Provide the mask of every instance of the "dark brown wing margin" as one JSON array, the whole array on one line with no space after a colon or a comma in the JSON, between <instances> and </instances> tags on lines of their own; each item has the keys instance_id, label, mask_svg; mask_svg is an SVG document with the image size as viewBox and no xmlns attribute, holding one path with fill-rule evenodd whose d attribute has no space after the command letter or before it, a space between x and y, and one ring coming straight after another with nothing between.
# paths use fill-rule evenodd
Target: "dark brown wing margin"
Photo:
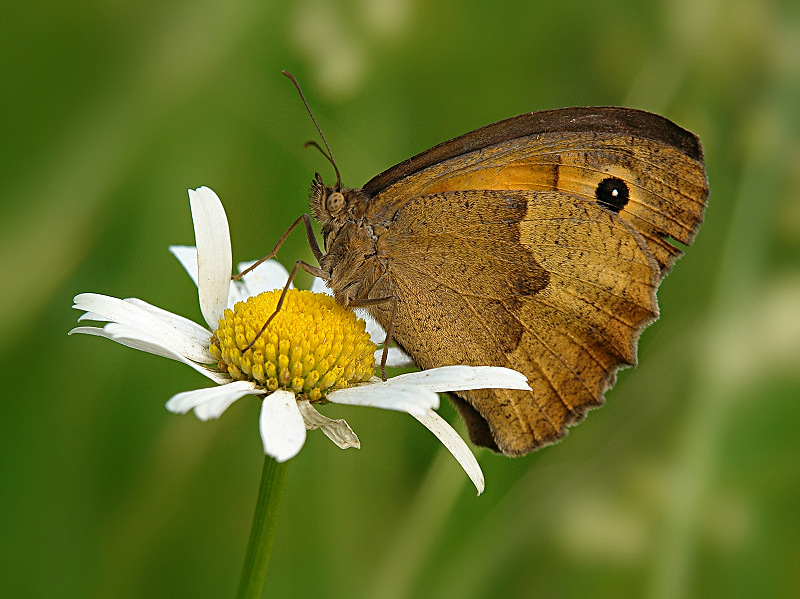
<instances>
[{"instance_id":1,"label":"dark brown wing margin","mask_svg":"<svg viewBox=\"0 0 800 599\"><path fill-rule=\"evenodd\" d=\"M491 124L433 147L390 168L373 178L362 189L371 197L403 178L430 166L469 152L521 137L545 133L564 132L594 132L617 133L657 141L673 147L690 158L702 162L703 158L702 146L696 136L663 117L641 110L606 106L602 107L577 107L548 110L524 114Z\"/></svg>"}]
</instances>

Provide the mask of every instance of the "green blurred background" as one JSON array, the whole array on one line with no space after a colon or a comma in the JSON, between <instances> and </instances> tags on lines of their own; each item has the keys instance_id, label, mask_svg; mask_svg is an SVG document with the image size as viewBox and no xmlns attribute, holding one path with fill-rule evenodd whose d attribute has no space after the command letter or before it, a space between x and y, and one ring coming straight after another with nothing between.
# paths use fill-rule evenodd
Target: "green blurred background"
<instances>
[{"instance_id":1,"label":"green blurred background","mask_svg":"<svg viewBox=\"0 0 800 599\"><path fill-rule=\"evenodd\" d=\"M232 597L238 582L262 465L257 400L238 402L217 422L170 415L162 406L173 393L208 384L189 368L96 338L65 336L77 318L70 299L84 290L139 298L202 322L193 286L166 247L194 243L186 189L208 184L223 199L231 224L235 260L261 257L307 204L307 190L315 169L331 180L331 169L317 152L301 148L316 132L282 68L299 77L348 185L360 185L386 167L453 136L522 112L569 105L622 104L662 113L701 136L706 152L712 194L705 224L694 245L659 290L662 319L642 335L639 369L624 372L606 403L558 445L514 461L479 450L488 490L478 499L464 474L427 431L404 414L331 406L326 414L347 418L362 440L362 450L340 451L318 432L291 464L267 588L271 597L389 598L580 597L799 597L800 585L800 6L796 0L560 1L305 0L276 2L202 0L5 2L1 18L0 225L3 410L0 447L0 595L37 598ZM281 250L285 262L311 256L299 231ZM451 407L440 412L456 423Z\"/></svg>"}]
</instances>

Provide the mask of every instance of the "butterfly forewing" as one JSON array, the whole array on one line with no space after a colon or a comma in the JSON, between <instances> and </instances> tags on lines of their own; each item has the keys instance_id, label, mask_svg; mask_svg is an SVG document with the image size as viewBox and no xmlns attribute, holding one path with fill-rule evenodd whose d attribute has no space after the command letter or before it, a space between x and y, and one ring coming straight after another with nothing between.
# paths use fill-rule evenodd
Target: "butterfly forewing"
<instances>
[{"instance_id":1,"label":"butterfly forewing","mask_svg":"<svg viewBox=\"0 0 800 599\"><path fill-rule=\"evenodd\" d=\"M660 116L641 111L610 107L563 109L523 115L488 126L431 149L386 171L366 184L364 190L379 197L377 207L428 193L476 189L519 189L563 191L585 201L596 202L600 184L609 178L620 179L627 187L629 199L617 212L640 232L665 275L682 252L669 242L670 238L687 245L691 243L702 221L708 193L701 146L695 136Z\"/></svg>"}]
</instances>

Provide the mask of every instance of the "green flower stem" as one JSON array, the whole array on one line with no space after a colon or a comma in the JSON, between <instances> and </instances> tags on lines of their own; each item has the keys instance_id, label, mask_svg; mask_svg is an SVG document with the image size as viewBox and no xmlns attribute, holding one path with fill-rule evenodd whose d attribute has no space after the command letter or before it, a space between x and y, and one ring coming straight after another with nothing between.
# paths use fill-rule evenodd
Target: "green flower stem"
<instances>
[{"instance_id":1,"label":"green flower stem","mask_svg":"<svg viewBox=\"0 0 800 599\"><path fill-rule=\"evenodd\" d=\"M287 461L279 464L273 457L265 456L261 482L248 546L237 596L238 599L260 599L262 595L273 538L281 503L288 465Z\"/></svg>"}]
</instances>

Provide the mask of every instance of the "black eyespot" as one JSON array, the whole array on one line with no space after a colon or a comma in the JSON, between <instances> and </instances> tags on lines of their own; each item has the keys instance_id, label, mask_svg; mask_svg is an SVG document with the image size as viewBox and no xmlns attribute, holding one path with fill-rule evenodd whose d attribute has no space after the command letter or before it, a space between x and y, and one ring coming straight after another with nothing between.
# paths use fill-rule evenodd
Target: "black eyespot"
<instances>
[{"instance_id":1,"label":"black eyespot","mask_svg":"<svg viewBox=\"0 0 800 599\"><path fill-rule=\"evenodd\" d=\"M618 213L625 207L629 200L629 190L627 185L623 180L613 177L609 177L600 182L597 187L595 193L598 204L606 208Z\"/></svg>"}]
</instances>

